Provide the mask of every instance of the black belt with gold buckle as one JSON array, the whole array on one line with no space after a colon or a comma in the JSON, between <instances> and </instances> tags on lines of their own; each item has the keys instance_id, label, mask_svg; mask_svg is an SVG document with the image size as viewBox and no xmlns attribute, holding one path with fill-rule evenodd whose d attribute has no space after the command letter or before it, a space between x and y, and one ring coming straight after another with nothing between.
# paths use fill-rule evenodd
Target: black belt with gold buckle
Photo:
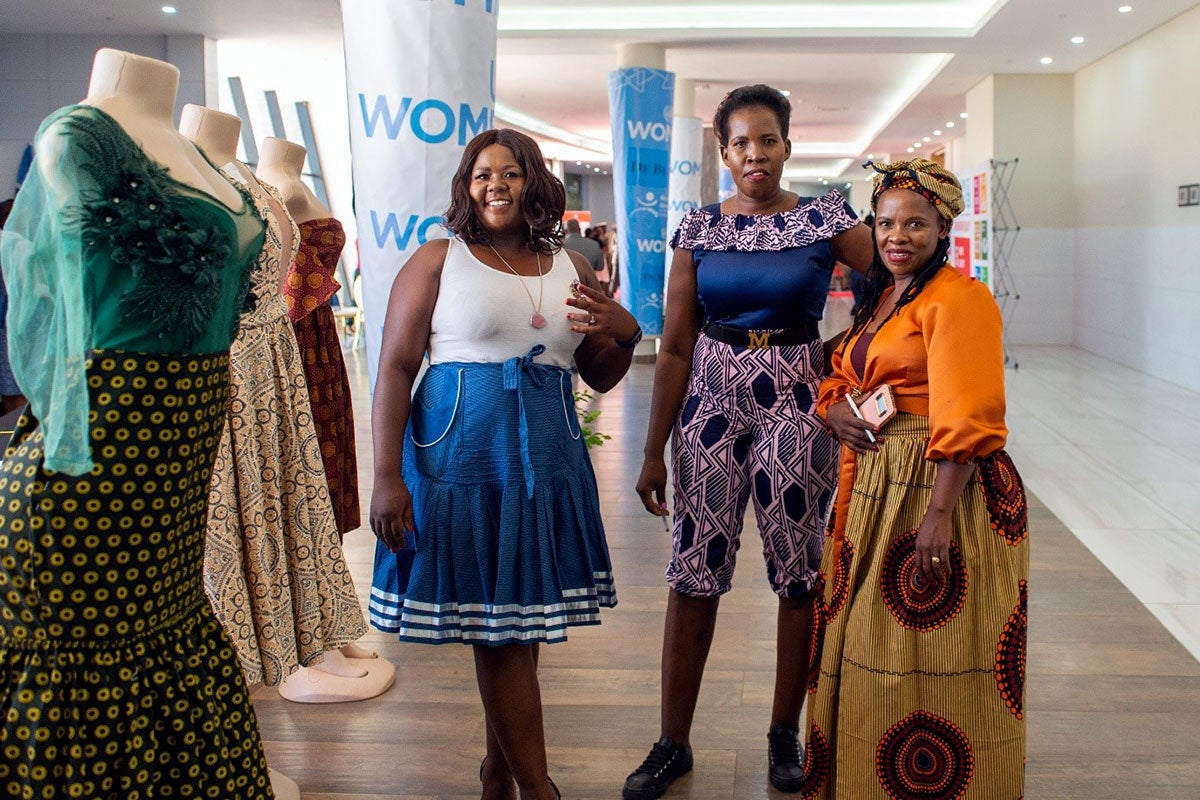
<instances>
[{"instance_id":1,"label":"black belt with gold buckle","mask_svg":"<svg viewBox=\"0 0 1200 800\"><path fill-rule=\"evenodd\" d=\"M708 322L701 331L711 339L735 346L745 347L751 349L765 349L770 347L804 345L820 338L817 323L812 320L807 320L802 324L785 329L765 330L749 330L731 327L715 322Z\"/></svg>"}]
</instances>

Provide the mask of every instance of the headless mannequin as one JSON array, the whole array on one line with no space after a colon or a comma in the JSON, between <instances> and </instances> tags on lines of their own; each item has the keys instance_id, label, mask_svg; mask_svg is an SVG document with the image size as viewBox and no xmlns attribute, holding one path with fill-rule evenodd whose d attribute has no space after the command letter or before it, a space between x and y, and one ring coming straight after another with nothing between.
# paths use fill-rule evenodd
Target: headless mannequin
<instances>
[{"instance_id":1,"label":"headless mannequin","mask_svg":"<svg viewBox=\"0 0 1200 800\"><path fill-rule=\"evenodd\" d=\"M268 136L262 143L260 161L256 173L259 178L277 189L297 224L315 219L327 219L332 217L331 211L322 203L302 180L303 166L306 156L306 148L283 139Z\"/></svg>"},{"instance_id":2,"label":"headless mannequin","mask_svg":"<svg viewBox=\"0 0 1200 800\"><path fill-rule=\"evenodd\" d=\"M390 686L394 678L394 667L371 652L351 643L340 649L326 652L321 663L311 668L301 667L297 675L280 687L281 695L297 702L339 702L365 699L377 695ZM236 159L236 149L241 127L240 118L222 112L188 103L181 113L180 132L202 148L212 161L238 176L244 183L260 186L265 182L280 190L282 197L290 197L279 186L266 179L260 180L246 165ZM281 257L281 290L298 243L291 240L291 225L280 224L284 247ZM272 211L283 224L289 213L270 194L263 191ZM299 150L302 165L305 150L280 139L266 139L263 150L264 162L269 151L282 152L281 147L268 148L267 142L276 142ZM323 209L314 196L313 203ZM296 195L295 186L289 188Z\"/></svg>"},{"instance_id":3,"label":"headless mannequin","mask_svg":"<svg viewBox=\"0 0 1200 800\"><path fill-rule=\"evenodd\" d=\"M173 116L179 72L172 64L125 52L106 48L97 51L87 95L81 103L95 107L112 116L150 158L167 169L173 180L182 182L217 199L231 209L241 209L243 198L231 184L214 169L188 140L173 128ZM42 158L58 158L56 153L42 153Z\"/></svg>"},{"instance_id":4,"label":"headless mannequin","mask_svg":"<svg viewBox=\"0 0 1200 800\"><path fill-rule=\"evenodd\" d=\"M236 148L241 126L241 118L218 111L193 104L186 104L182 110L179 131L203 150L215 165L229 171L242 183L255 188L262 194L279 223L282 250L280 259L281 265L279 280L280 290L284 290L288 269L298 243L293 241L291 225L287 224L287 214L276 199L263 189L261 184L248 167L236 159Z\"/></svg>"}]
</instances>

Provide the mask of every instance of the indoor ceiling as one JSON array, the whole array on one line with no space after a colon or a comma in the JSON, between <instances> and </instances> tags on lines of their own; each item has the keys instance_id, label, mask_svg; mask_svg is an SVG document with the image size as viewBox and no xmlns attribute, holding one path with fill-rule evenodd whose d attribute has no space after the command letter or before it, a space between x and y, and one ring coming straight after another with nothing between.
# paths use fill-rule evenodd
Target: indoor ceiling
<instances>
[{"instance_id":1,"label":"indoor ceiling","mask_svg":"<svg viewBox=\"0 0 1200 800\"><path fill-rule=\"evenodd\" d=\"M1072 73L1200 3L1195 0L846 0L827 2L800 0L500 0L496 88L498 119L535 132L559 156L602 165L610 161L606 74L617 66L619 47L625 43L662 44L667 69L696 83L696 115L707 120L724 93L741 84L764 82L789 91L793 105L791 178L835 178L869 153L903 154L920 142L923 153L965 130L965 92L991 73ZM335 0L0 0L0 31L99 33L198 33L217 39L340 35L339 1ZM165 15L160 8L170 2L178 13Z\"/></svg>"}]
</instances>

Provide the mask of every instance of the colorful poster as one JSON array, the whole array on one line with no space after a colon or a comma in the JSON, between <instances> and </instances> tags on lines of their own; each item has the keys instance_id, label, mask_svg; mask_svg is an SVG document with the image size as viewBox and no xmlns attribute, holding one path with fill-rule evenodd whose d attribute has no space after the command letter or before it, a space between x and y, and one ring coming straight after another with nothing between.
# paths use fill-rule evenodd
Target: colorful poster
<instances>
[{"instance_id":1,"label":"colorful poster","mask_svg":"<svg viewBox=\"0 0 1200 800\"><path fill-rule=\"evenodd\" d=\"M609 101L613 140L613 173L622 304L634 314L646 335L661 335L663 328L664 257L667 250L667 223L674 80L674 73L642 67L632 67L609 72Z\"/></svg>"},{"instance_id":2,"label":"colorful poster","mask_svg":"<svg viewBox=\"0 0 1200 800\"><path fill-rule=\"evenodd\" d=\"M343 0L342 7L356 220L358 227L369 374L373 388L386 309L393 280L412 253L428 240L447 236L440 222L449 203L450 183L466 144L477 134L494 126L494 72L498 2L493 0L465 3L458 0Z\"/></svg>"},{"instance_id":3,"label":"colorful poster","mask_svg":"<svg viewBox=\"0 0 1200 800\"><path fill-rule=\"evenodd\" d=\"M991 281L993 248L991 238L993 234L989 194L991 174L990 163L957 174L964 191L965 208L953 224L952 232L951 263L960 271L983 282L994 292L994 287Z\"/></svg>"}]
</instances>

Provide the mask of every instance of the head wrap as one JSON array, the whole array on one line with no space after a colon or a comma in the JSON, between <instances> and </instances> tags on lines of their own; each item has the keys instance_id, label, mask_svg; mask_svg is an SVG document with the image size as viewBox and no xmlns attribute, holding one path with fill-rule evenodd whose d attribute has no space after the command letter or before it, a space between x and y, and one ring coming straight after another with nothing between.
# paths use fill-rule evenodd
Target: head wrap
<instances>
[{"instance_id":1,"label":"head wrap","mask_svg":"<svg viewBox=\"0 0 1200 800\"><path fill-rule=\"evenodd\" d=\"M903 188L919 193L932 203L940 215L948 220L953 220L964 208L964 201L961 187L955 175L931 160L919 158L882 164L870 161L863 165L876 171L870 206L875 209L878 196L884 191L891 188Z\"/></svg>"}]
</instances>

